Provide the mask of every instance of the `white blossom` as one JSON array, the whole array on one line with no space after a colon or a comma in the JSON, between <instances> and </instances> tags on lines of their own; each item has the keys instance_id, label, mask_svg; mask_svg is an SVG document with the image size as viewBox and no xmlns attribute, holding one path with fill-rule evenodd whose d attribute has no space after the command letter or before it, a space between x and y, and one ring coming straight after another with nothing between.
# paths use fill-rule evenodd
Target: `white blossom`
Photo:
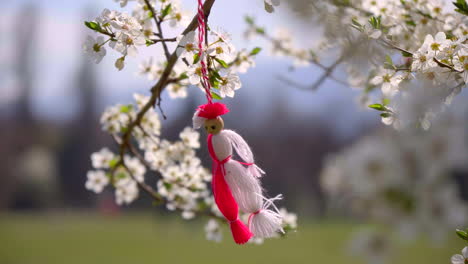
<instances>
[{"instance_id":1,"label":"white blossom","mask_svg":"<svg viewBox=\"0 0 468 264\"><path fill-rule=\"evenodd\" d=\"M461 49L458 51L454 60L454 64L456 69L460 71L463 71L462 75L464 80L465 84L468 84L468 45L463 45Z\"/></svg>"},{"instance_id":2,"label":"white blossom","mask_svg":"<svg viewBox=\"0 0 468 264\"><path fill-rule=\"evenodd\" d=\"M109 24L113 21L117 20L117 19L121 14L120 12L116 11L112 11L106 8L102 11L100 16L96 18L96 21L102 25Z\"/></svg>"},{"instance_id":3,"label":"white blossom","mask_svg":"<svg viewBox=\"0 0 468 264\"><path fill-rule=\"evenodd\" d=\"M96 152L91 154L92 166L96 169L105 169L110 168L111 162L116 156L107 148L103 148L98 152Z\"/></svg>"},{"instance_id":4,"label":"white blossom","mask_svg":"<svg viewBox=\"0 0 468 264\"><path fill-rule=\"evenodd\" d=\"M133 202L138 196L139 191L138 190L137 183L133 180L128 177L121 179L119 179L115 185L115 195L116 203L119 205L127 204L127 205Z\"/></svg>"},{"instance_id":5,"label":"white blossom","mask_svg":"<svg viewBox=\"0 0 468 264\"><path fill-rule=\"evenodd\" d=\"M200 85L202 76L202 69L200 64L198 63L196 64L191 65L187 68L187 72L189 83L193 85Z\"/></svg>"},{"instance_id":6,"label":"white blossom","mask_svg":"<svg viewBox=\"0 0 468 264\"><path fill-rule=\"evenodd\" d=\"M241 88L241 84L240 79L238 75L232 72L228 71L222 78L219 84L219 95L222 97L228 96L229 97L234 97L235 93L235 91Z\"/></svg>"},{"instance_id":7,"label":"white blossom","mask_svg":"<svg viewBox=\"0 0 468 264\"><path fill-rule=\"evenodd\" d=\"M114 1L119 3L121 7L125 7L129 1L134 1L132 0L114 0Z\"/></svg>"},{"instance_id":8,"label":"white blossom","mask_svg":"<svg viewBox=\"0 0 468 264\"><path fill-rule=\"evenodd\" d=\"M280 208L279 212L281 216L283 221L282 226L291 229L296 229L297 227L297 215L293 213L289 212L288 212L286 208Z\"/></svg>"},{"instance_id":9,"label":"white blossom","mask_svg":"<svg viewBox=\"0 0 468 264\"><path fill-rule=\"evenodd\" d=\"M139 160L139 159L135 157L125 156L124 159L124 161L128 169L134 178L139 182L144 182L144 176L146 172L146 168L144 166Z\"/></svg>"},{"instance_id":10,"label":"white blossom","mask_svg":"<svg viewBox=\"0 0 468 264\"><path fill-rule=\"evenodd\" d=\"M196 53L198 53L198 46L196 38L196 33L195 31L191 31L185 35L178 36L177 39L178 44L177 51L178 56L185 58L190 62L192 62Z\"/></svg>"},{"instance_id":11,"label":"white blossom","mask_svg":"<svg viewBox=\"0 0 468 264\"><path fill-rule=\"evenodd\" d=\"M153 59L151 56L149 59L142 62L139 66L139 70L138 74L142 76L146 76L148 79L152 81L156 79L160 76L161 72L161 67L153 63Z\"/></svg>"},{"instance_id":12,"label":"white blossom","mask_svg":"<svg viewBox=\"0 0 468 264\"><path fill-rule=\"evenodd\" d=\"M381 85L381 88L384 95L389 97L393 97L397 92L398 91L400 82L403 80L403 76L395 71L383 68L381 68L377 74L373 79L371 79L370 83L374 85Z\"/></svg>"},{"instance_id":13,"label":"white blossom","mask_svg":"<svg viewBox=\"0 0 468 264\"><path fill-rule=\"evenodd\" d=\"M90 56L95 63L100 63L103 58L106 54L106 50L103 46L104 42L104 37L100 36L95 39L91 36L87 36L86 42L83 44L83 48L86 53Z\"/></svg>"},{"instance_id":14,"label":"white blossom","mask_svg":"<svg viewBox=\"0 0 468 264\"><path fill-rule=\"evenodd\" d=\"M199 148L200 146L199 140L200 136L200 134L196 131L193 129L189 127L187 127L180 133L180 137L183 142L189 147L194 148Z\"/></svg>"},{"instance_id":15,"label":"white blossom","mask_svg":"<svg viewBox=\"0 0 468 264\"><path fill-rule=\"evenodd\" d=\"M88 171L87 176L87 180L85 184L86 189L90 190L96 193L101 193L104 188L109 182L109 180L104 171L98 170L96 171Z\"/></svg>"},{"instance_id":16,"label":"white blossom","mask_svg":"<svg viewBox=\"0 0 468 264\"><path fill-rule=\"evenodd\" d=\"M138 46L140 46L145 45L146 41L144 35L141 33L131 34L127 34L122 32L118 32L120 33L117 33L117 41L112 41L110 44L112 48L113 48L125 56L128 55L135 57L138 53L137 45Z\"/></svg>"},{"instance_id":17,"label":"white blossom","mask_svg":"<svg viewBox=\"0 0 468 264\"><path fill-rule=\"evenodd\" d=\"M221 242L222 238L222 235L221 228L219 225L218 221L214 220L215 219L210 219L205 226L206 238L208 240L217 242ZM453 264L457 264L459 263L455 263Z\"/></svg>"},{"instance_id":18,"label":"white blossom","mask_svg":"<svg viewBox=\"0 0 468 264\"><path fill-rule=\"evenodd\" d=\"M451 257L451 263L454 264L466 264L468 261L468 247L464 247L462 251L462 254L456 254Z\"/></svg>"},{"instance_id":19,"label":"white blossom","mask_svg":"<svg viewBox=\"0 0 468 264\"><path fill-rule=\"evenodd\" d=\"M431 52L436 53L442 51L450 45L450 40L447 39L445 33L443 32L438 32L434 37L431 35L427 35L425 38L423 45L427 45L429 52Z\"/></svg>"},{"instance_id":20,"label":"white blossom","mask_svg":"<svg viewBox=\"0 0 468 264\"><path fill-rule=\"evenodd\" d=\"M434 53L430 51L429 52L429 47L427 44L423 44L423 45L413 56L413 60L411 68L414 71L421 71L425 72L427 70L431 68L437 67L437 63L434 60Z\"/></svg>"}]
</instances>

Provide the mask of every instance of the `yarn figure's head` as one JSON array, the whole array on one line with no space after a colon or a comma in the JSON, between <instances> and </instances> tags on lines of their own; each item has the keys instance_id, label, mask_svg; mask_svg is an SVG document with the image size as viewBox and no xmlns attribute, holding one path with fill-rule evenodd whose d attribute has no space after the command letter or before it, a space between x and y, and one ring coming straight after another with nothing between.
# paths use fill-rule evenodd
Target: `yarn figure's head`
<instances>
[{"instance_id":1,"label":"yarn figure's head","mask_svg":"<svg viewBox=\"0 0 468 264\"><path fill-rule=\"evenodd\" d=\"M204 125L206 132L210 134L218 134L224 127L224 123L223 119L219 116L217 118L213 119L209 119L205 120Z\"/></svg>"},{"instance_id":2,"label":"yarn figure's head","mask_svg":"<svg viewBox=\"0 0 468 264\"><path fill-rule=\"evenodd\" d=\"M193 117L193 128L197 129L204 125L205 130L210 134L217 134L223 130L224 126L224 122L221 116L229 112L229 110L224 104L220 103L211 103L199 106Z\"/></svg>"}]
</instances>

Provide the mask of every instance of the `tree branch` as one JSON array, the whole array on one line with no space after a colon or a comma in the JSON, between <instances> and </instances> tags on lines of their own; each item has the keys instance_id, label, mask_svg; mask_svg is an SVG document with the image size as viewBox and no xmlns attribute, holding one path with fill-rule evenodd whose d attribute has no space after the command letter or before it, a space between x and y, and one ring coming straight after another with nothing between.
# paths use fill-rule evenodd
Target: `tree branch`
<instances>
[{"instance_id":1,"label":"tree branch","mask_svg":"<svg viewBox=\"0 0 468 264\"><path fill-rule=\"evenodd\" d=\"M347 84L333 76L333 72L336 67L344 60L343 56L340 56L340 57L335 63L330 66L326 66L317 61L318 60L312 59L308 60L310 63L316 66L325 71L324 76L323 74L321 78L312 85L312 89L315 90L328 78L329 78L339 83L348 85ZM281 42L271 36L266 34L267 33L263 33L259 35L263 36L266 39L274 44L279 49L287 54L290 54L294 56L294 54L291 54L289 50L283 46ZM288 78L281 77L282 80L292 84L293 83L286 79Z\"/></svg>"}]
</instances>

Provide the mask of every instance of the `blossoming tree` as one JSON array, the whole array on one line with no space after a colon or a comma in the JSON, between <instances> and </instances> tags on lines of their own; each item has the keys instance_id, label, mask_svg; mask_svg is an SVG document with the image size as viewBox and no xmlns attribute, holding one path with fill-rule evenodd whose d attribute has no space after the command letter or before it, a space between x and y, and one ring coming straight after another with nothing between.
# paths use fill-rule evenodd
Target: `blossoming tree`
<instances>
[{"instance_id":1,"label":"blossoming tree","mask_svg":"<svg viewBox=\"0 0 468 264\"><path fill-rule=\"evenodd\" d=\"M359 103L379 112L382 122L395 128L371 135L339 154L329 158L322 174L323 187L334 203L353 201L351 212L380 223L389 224L403 234L428 233L436 240L444 236L446 231L467 223L468 216L467 205L460 197L450 173L455 168L465 168L468 155L468 148L463 140L467 130L460 123L466 116L451 112L450 104L468 82L468 3L464 0L457 0L453 4L437 0L339 0L314 1L292 0L287 4L300 6L314 27L321 29L322 39L316 41L314 48L296 47L294 36L283 30L273 35L252 17L246 17L246 37L261 37L271 42L271 54L292 58L296 67L317 67L324 72L309 88L317 89L328 79L361 91ZM113 137L118 146L117 154L105 148L92 155L93 171L88 172L87 188L99 194L108 184L114 187L117 204L128 204L135 200L140 192L148 193L154 200L165 204L169 210L179 210L186 219L202 214L210 217L206 230L208 239L220 241L219 212L213 205L213 199L207 188L212 176L196 156L196 149L200 147L199 134L188 126L180 133L180 141L170 142L160 137L161 124L158 112L164 117L161 107L161 94L166 91L172 99L186 97L188 87L199 87L203 93L201 60L206 60L212 97L221 101L224 97L234 97L241 84L239 77L255 65L255 56L261 51L260 47L250 50L238 49L231 44L229 34L210 25L206 35L206 53L200 59L196 35L197 17L192 17L174 0L117 0L122 8L131 2L133 11L129 13L105 9L95 20L85 22L86 26L95 33L96 37L89 36L83 48L97 64L101 61L109 49L118 55L114 66L122 71L126 61L148 46L160 46L164 54L159 58L149 58L141 63L140 74L155 82L147 95L134 95L135 103L112 106L106 109L101 118L102 128ZM371 231L361 240L362 249L376 244L387 245L387 236ZM296 216L281 208L286 231L296 228ZM271 13L280 6L278 0L264 0L265 10ZM205 0L202 11L207 20L215 0ZM157 186L149 186L144 179L155 172L158 179ZM177 36L167 36L167 27L179 29L181 33ZM382 247L371 252L383 257L389 247ZM461 263L458 256L451 260L455 264ZM322 61L334 60L328 64Z\"/></svg>"}]
</instances>

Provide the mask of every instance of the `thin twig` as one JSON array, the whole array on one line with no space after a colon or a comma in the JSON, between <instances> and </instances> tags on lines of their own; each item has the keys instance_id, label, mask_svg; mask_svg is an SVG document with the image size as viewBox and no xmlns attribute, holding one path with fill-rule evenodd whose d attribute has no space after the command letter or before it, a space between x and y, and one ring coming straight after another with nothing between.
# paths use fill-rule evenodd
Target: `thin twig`
<instances>
[{"instance_id":1,"label":"thin twig","mask_svg":"<svg viewBox=\"0 0 468 264\"><path fill-rule=\"evenodd\" d=\"M312 90L315 90L322 85L325 80L330 77L337 66L342 63L345 57L343 52L340 56L333 64L326 68L325 72L323 74L311 87Z\"/></svg>"},{"instance_id":2,"label":"thin twig","mask_svg":"<svg viewBox=\"0 0 468 264\"><path fill-rule=\"evenodd\" d=\"M384 39L380 39L383 44L391 48L408 54L412 56L414 55L414 53L402 48L397 46L390 41ZM441 67L450 69L452 71L456 72L461 73L462 71L457 70L453 67L447 64L442 62L435 58L433 58L434 62L435 62Z\"/></svg>"},{"instance_id":3,"label":"thin twig","mask_svg":"<svg viewBox=\"0 0 468 264\"><path fill-rule=\"evenodd\" d=\"M164 52L165 55L167 60L169 60L170 54L165 40L162 32L161 24L162 22L158 17L154 8L150 3L149 0L144 0L150 11L157 27L158 32L157 33L158 36L160 37Z\"/></svg>"},{"instance_id":4,"label":"thin twig","mask_svg":"<svg viewBox=\"0 0 468 264\"><path fill-rule=\"evenodd\" d=\"M174 42L178 39L174 37L175 38L170 38L160 39L162 38L154 39L149 39L155 43L160 42Z\"/></svg>"},{"instance_id":5,"label":"thin twig","mask_svg":"<svg viewBox=\"0 0 468 264\"><path fill-rule=\"evenodd\" d=\"M336 67L344 60L343 56L340 56L339 60L338 60L333 64L330 66L326 66L317 61L318 60L312 59L311 59L307 61L325 71L325 73L321 78L320 76L319 80L312 85L312 89L317 89L323 82L326 78L330 78L334 81L344 85L348 85L348 84L344 82L333 76L333 72ZM282 45L281 41L279 41L275 39L271 36L266 34L267 33L262 33L261 36L273 43L279 49L287 54L290 54L289 50ZM283 78L283 81L287 81L286 78ZM294 54L291 54L292 55L294 56Z\"/></svg>"},{"instance_id":6,"label":"thin twig","mask_svg":"<svg viewBox=\"0 0 468 264\"><path fill-rule=\"evenodd\" d=\"M151 196L155 201L160 202L164 202L164 198L158 193L150 186L149 185L142 181L138 181L131 171L124 162L121 164L123 167L128 173L132 179L136 182L140 189L141 189Z\"/></svg>"}]
</instances>

